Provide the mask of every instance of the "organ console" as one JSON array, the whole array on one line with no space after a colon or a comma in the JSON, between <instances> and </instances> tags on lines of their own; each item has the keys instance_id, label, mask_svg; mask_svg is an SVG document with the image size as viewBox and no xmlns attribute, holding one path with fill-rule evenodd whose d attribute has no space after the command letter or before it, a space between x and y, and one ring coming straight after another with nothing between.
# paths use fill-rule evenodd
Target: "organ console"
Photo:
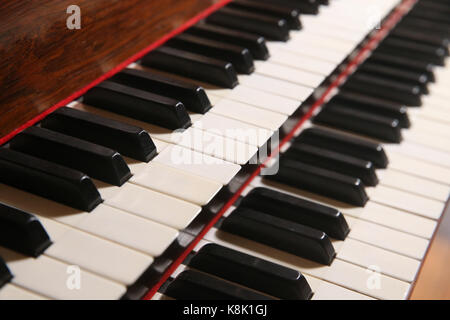
<instances>
[{"instance_id":1,"label":"organ console","mask_svg":"<svg viewBox=\"0 0 450 320\"><path fill-rule=\"evenodd\" d=\"M449 53L450 5L446 0L98 0L80 0L71 11L72 1L4 1L0 5L0 50L1 54L0 133L0 300L23 299L292 299L450 299L448 271L450 218L447 212L450 180L450 71L446 64Z\"/></svg>"}]
</instances>

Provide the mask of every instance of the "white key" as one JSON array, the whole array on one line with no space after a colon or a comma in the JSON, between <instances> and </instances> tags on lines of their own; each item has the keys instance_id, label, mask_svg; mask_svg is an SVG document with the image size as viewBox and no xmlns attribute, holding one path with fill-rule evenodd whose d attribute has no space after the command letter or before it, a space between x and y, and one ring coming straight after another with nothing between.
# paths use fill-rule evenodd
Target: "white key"
<instances>
[{"instance_id":1,"label":"white key","mask_svg":"<svg viewBox=\"0 0 450 320\"><path fill-rule=\"evenodd\" d=\"M49 299L40 295L9 283L0 289L0 300L4 301L7 300L47 300Z\"/></svg>"},{"instance_id":2,"label":"white key","mask_svg":"<svg viewBox=\"0 0 450 320\"><path fill-rule=\"evenodd\" d=\"M279 65L270 62L264 61L266 62L256 62L256 73L293 83L301 85L308 86L313 88L317 88L321 84L325 78L325 76L288 67Z\"/></svg>"},{"instance_id":3,"label":"white key","mask_svg":"<svg viewBox=\"0 0 450 320\"><path fill-rule=\"evenodd\" d=\"M126 183L120 187L109 187L114 190L105 192L102 186L97 187L105 200L105 204L116 208L142 217L173 228L179 230L186 228L195 218L201 211L201 207L197 205L172 197L162 193L158 192L130 183Z\"/></svg>"},{"instance_id":4,"label":"white key","mask_svg":"<svg viewBox=\"0 0 450 320\"><path fill-rule=\"evenodd\" d=\"M167 148L160 154L151 161L154 161L166 165L209 179L220 182L224 185L228 184L236 174L240 171L241 167L238 165L231 163L196 152L179 146L171 146Z\"/></svg>"},{"instance_id":5,"label":"white key","mask_svg":"<svg viewBox=\"0 0 450 320\"><path fill-rule=\"evenodd\" d=\"M373 300L375 299L352 290L349 290L340 286L324 281L317 279L314 291L314 294L311 300ZM308 283L314 283L313 277L307 275Z\"/></svg>"},{"instance_id":6,"label":"white key","mask_svg":"<svg viewBox=\"0 0 450 320\"><path fill-rule=\"evenodd\" d=\"M446 185L443 185L435 182L420 178L416 177L391 169L385 170L377 170L377 174L380 180L380 184L390 187L395 188L415 194L421 196L430 198L436 200L446 202L448 197L450 188Z\"/></svg>"},{"instance_id":7,"label":"white key","mask_svg":"<svg viewBox=\"0 0 450 320\"><path fill-rule=\"evenodd\" d=\"M360 266L364 268L376 268L385 274L404 281L409 282L413 282L420 265L420 261L410 258L369 245L362 242L351 239L346 239L337 254L338 258Z\"/></svg>"},{"instance_id":8,"label":"white key","mask_svg":"<svg viewBox=\"0 0 450 320\"><path fill-rule=\"evenodd\" d=\"M336 64L312 58L305 56L300 56L285 50L278 50L271 55L270 61L275 63L292 67L324 75L324 76L328 76L336 69Z\"/></svg>"},{"instance_id":9,"label":"white key","mask_svg":"<svg viewBox=\"0 0 450 320\"><path fill-rule=\"evenodd\" d=\"M450 138L444 136L442 137L438 135L430 134L426 132L420 132L416 130L403 130L403 136L406 140L432 148L445 152L450 153Z\"/></svg>"},{"instance_id":10,"label":"white key","mask_svg":"<svg viewBox=\"0 0 450 320\"><path fill-rule=\"evenodd\" d=\"M428 240L394 230L385 227L361 220L356 219L346 216L347 221L353 224L350 233L347 237L367 243L374 246L388 250L419 260L423 259L428 246Z\"/></svg>"},{"instance_id":11,"label":"white key","mask_svg":"<svg viewBox=\"0 0 450 320\"><path fill-rule=\"evenodd\" d=\"M395 152L389 152L389 167L396 170L404 172L410 175L414 175L423 178L435 181L446 185L450 185L450 169L410 157L401 153Z\"/></svg>"},{"instance_id":12,"label":"white key","mask_svg":"<svg viewBox=\"0 0 450 320\"><path fill-rule=\"evenodd\" d=\"M194 122L193 127L202 129L203 130L213 130L217 133L228 138L259 147L263 146L273 134L273 131L258 127L244 122L208 112L201 120Z\"/></svg>"},{"instance_id":13,"label":"white key","mask_svg":"<svg viewBox=\"0 0 450 320\"><path fill-rule=\"evenodd\" d=\"M221 183L194 175L155 162L146 163L145 169L132 177L130 181L141 186L155 190L159 192L203 206L210 202L215 195L219 192L222 187Z\"/></svg>"},{"instance_id":14,"label":"white key","mask_svg":"<svg viewBox=\"0 0 450 320\"><path fill-rule=\"evenodd\" d=\"M276 42L268 42L267 45L268 49L275 54L276 52L281 51L289 52L296 55L312 58L333 64L336 68L346 57L345 53L328 50L318 45L313 43L309 43L305 46L302 47L298 46L293 47L289 45L289 43Z\"/></svg>"},{"instance_id":15,"label":"white key","mask_svg":"<svg viewBox=\"0 0 450 320\"><path fill-rule=\"evenodd\" d=\"M228 94L224 94L220 97L232 100L244 103L267 110L283 114L290 116L297 110L301 103L301 101L283 97L259 90L244 86L240 85L234 89Z\"/></svg>"},{"instance_id":16,"label":"white key","mask_svg":"<svg viewBox=\"0 0 450 320\"><path fill-rule=\"evenodd\" d=\"M48 257L42 254L39 258L29 258L6 249L0 247L0 254L5 260L14 276L12 283L29 290L53 299L72 300L80 299L93 300L99 299L106 300L118 300L126 291L126 287L117 283L98 276L80 268L80 287L70 289L71 284L76 284L75 280L71 281L71 276L76 277L76 273L70 269L70 265Z\"/></svg>"},{"instance_id":17,"label":"white key","mask_svg":"<svg viewBox=\"0 0 450 320\"><path fill-rule=\"evenodd\" d=\"M399 190L381 185L376 186L378 187L372 188L367 187L366 191L372 201L416 214L433 219L439 219L444 209L444 203L434 200L415 195Z\"/></svg>"},{"instance_id":18,"label":"white key","mask_svg":"<svg viewBox=\"0 0 450 320\"><path fill-rule=\"evenodd\" d=\"M441 123L435 121L420 117L412 117L410 116L413 125L413 129L418 131L421 132L427 132L444 137L450 138L450 128L447 124Z\"/></svg>"},{"instance_id":19,"label":"white key","mask_svg":"<svg viewBox=\"0 0 450 320\"><path fill-rule=\"evenodd\" d=\"M267 129L273 131L278 130L283 124L287 120L287 116L281 114L258 108L242 103L226 99L222 99L215 107L211 109L211 112L217 114L241 121Z\"/></svg>"},{"instance_id":20,"label":"white key","mask_svg":"<svg viewBox=\"0 0 450 320\"><path fill-rule=\"evenodd\" d=\"M109 240L148 254L154 257L161 255L178 236L178 230L153 222L111 207L103 204L99 205L90 213L80 211L34 195L0 184L0 202L20 209L31 214L35 215L39 218L43 217L51 219Z\"/></svg>"},{"instance_id":21,"label":"white key","mask_svg":"<svg viewBox=\"0 0 450 320\"><path fill-rule=\"evenodd\" d=\"M251 76L247 76L243 75L239 76L239 80L242 85L257 89L281 96L302 101L306 100L313 92L315 90L313 88L281 80L258 74L252 74Z\"/></svg>"},{"instance_id":22,"label":"white key","mask_svg":"<svg viewBox=\"0 0 450 320\"><path fill-rule=\"evenodd\" d=\"M45 255L70 264L79 266L86 270L101 276L121 283L125 285L132 285L137 279L153 262L153 258L149 256L114 243L89 234L63 225L49 219L41 218L40 221L49 235L53 243L45 252Z\"/></svg>"},{"instance_id":23,"label":"white key","mask_svg":"<svg viewBox=\"0 0 450 320\"><path fill-rule=\"evenodd\" d=\"M390 153L393 152L401 153L408 156L434 164L450 169L450 154L431 148L413 143L412 142L404 141L401 145L397 145L389 144L384 145L385 152L387 153L388 158L390 158Z\"/></svg>"}]
</instances>

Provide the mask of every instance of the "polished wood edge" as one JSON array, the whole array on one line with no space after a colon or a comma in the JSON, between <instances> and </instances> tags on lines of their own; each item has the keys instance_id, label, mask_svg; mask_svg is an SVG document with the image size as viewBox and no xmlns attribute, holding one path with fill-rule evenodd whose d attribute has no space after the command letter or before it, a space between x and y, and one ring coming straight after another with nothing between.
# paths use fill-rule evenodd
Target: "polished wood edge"
<instances>
[{"instance_id":1,"label":"polished wood edge","mask_svg":"<svg viewBox=\"0 0 450 320\"><path fill-rule=\"evenodd\" d=\"M439 220L434 233L430 241L424 258L409 293L408 299L413 300L450 300L450 274L449 270L450 258L450 199L448 199L442 215Z\"/></svg>"},{"instance_id":2,"label":"polished wood edge","mask_svg":"<svg viewBox=\"0 0 450 320\"><path fill-rule=\"evenodd\" d=\"M96 85L112 76L149 52L233 0L123 0L111 3L106 0L80 0L79 4L84 4L90 14L97 18L97 11L103 4L112 16L99 15L99 23L90 16L89 24L80 36L65 30L60 18L61 6L67 5L68 0L57 2L47 0L37 3L26 3L13 0L6 0L0 4L0 29L7 30L0 34L0 54L5 58L0 62L3 72L0 76L0 84L2 88L0 95L0 145L4 144L20 132L38 122L50 113L76 99ZM116 25L120 23L133 31L133 34L122 34L130 37L128 42L122 39L122 47L113 41L121 37L115 33L124 31ZM129 8L142 19L138 25L120 9ZM147 8L156 8L158 14L153 15ZM33 57L32 62L24 61L26 55ZM20 17L34 20L28 23L21 21ZM37 17L43 16L49 19L44 19L40 25ZM40 34L41 29L46 31L45 36ZM7 13L18 15L10 18ZM59 9L55 17L54 7ZM51 42L62 43L59 47ZM71 66L71 59L77 62ZM53 8L47 13L46 7ZM86 54L82 49L91 51ZM14 18L18 21L13 26ZM138 7L130 6L137 3ZM115 46L112 50L108 45ZM100 44L95 44L97 38ZM149 21L149 15L153 20ZM14 54L17 50L20 54Z\"/></svg>"},{"instance_id":3,"label":"polished wood edge","mask_svg":"<svg viewBox=\"0 0 450 320\"><path fill-rule=\"evenodd\" d=\"M315 92L323 92L315 101L311 106L306 114L300 118L294 128L285 136L276 149L272 151L271 155L261 164L217 214L203 229L196 237L195 239L186 249L171 265L165 272L157 284L153 286L143 298L143 300L151 300L161 287L170 277L199 243L210 229L215 225L224 214L238 199L246 188L251 182L261 171L280 151L286 143L292 140L298 130L301 129L305 122L310 119L317 110L322 107L329 97L333 95L334 90L338 88L353 72L356 66L360 65L368 57L368 53L372 52L390 31L400 20L414 5L419 0L402 0L398 7L393 10L384 21L380 29L373 34L368 36L368 40L351 60L346 64L344 69L340 72L332 83L324 88L318 88Z\"/></svg>"}]
</instances>

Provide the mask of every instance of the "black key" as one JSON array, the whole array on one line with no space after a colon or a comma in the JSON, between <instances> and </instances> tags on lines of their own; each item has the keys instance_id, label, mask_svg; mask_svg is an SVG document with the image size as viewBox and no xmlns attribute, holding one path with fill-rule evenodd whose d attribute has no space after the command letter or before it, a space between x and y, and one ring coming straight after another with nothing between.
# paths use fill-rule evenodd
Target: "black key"
<instances>
[{"instance_id":1,"label":"black key","mask_svg":"<svg viewBox=\"0 0 450 320\"><path fill-rule=\"evenodd\" d=\"M77 170L84 172L90 176L113 185L121 186L124 183L131 177L131 172L121 155L114 150L79 139L46 129L37 127L30 127L11 140L10 145L11 149L21 152Z\"/></svg>"},{"instance_id":2,"label":"black key","mask_svg":"<svg viewBox=\"0 0 450 320\"><path fill-rule=\"evenodd\" d=\"M210 83L216 85L228 88L233 88L238 85L238 80L236 72L233 66L230 62L209 58L205 56L192 53L168 47L161 47L151 52L142 59L141 63L146 66L170 72Z\"/></svg>"},{"instance_id":3,"label":"black key","mask_svg":"<svg viewBox=\"0 0 450 320\"><path fill-rule=\"evenodd\" d=\"M300 13L298 9L280 6L269 3L263 3L258 0L257 1L251 0L235 0L228 5L228 7L235 8L249 12L253 12L271 16L282 19L287 20L288 26L291 30L300 30L302 26L300 20Z\"/></svg>"},{"instance_id":4,"label":"black key","mask_svg":"<svg viewBox=\"0 0 450 320\"><path fill-rule=\"evenodd\" d=\"M358 72L362 73L386 78L387 79L394 80L406 84L414 86L415 85L419 86L422 94L428 94L429 92L427 85L429 81L429 79L426 73L416 72L409 70L409 71L399 68L387 66L374 62L369 61L363 64L358 68Z\"/></svg>"},{"instance_id":5,"label":"black key","mask_svg":"<svg viewBox=\"0 0 450 320\"><path fill-rule=\"evenodd\" d=\"M242 46L248 49L252 55L254 59L261 60L267 60L270 55L264 37L254 34L231 29L206 23L200 23L184 31L187 33L201 36L210 39L218 41L223 41L232 44Z\"/></svg>"},{"instance_id":6,"label":"black key","mask_svg":"<svg viewBox=\"0 0 450 320\"><path fill-rule=\"evenodd\" d=\"M404 56L410 58L415 58L420 60L425 61L438 65L443 66L448 51L449 50L440 46L435 46L427 44L418 43L417 41L411 41L400 38L390 36L384 40L376 50L379 52L386 53L399 56Z\"/></svg>"},{"instance_id":7,"label":"black key","mask_svg":"<svg viewBox=\"0 0 450 320\"><path fill-rule=\"evenodd\" d=\"M338 152L332 151L302 142L301 140L297 140L297 143L293 144L284 154L285 158L301 161L301 162L316 166L361 179L366 186L375 186L378 184L378 180L373 163L372 162L347 155Z\"/></svg>"},{"instance_id":8,"label":"black key","mask_svg":"<svg viewBox=\"0 0 450 320\"><path fill-rule=\"evenodd\" d=\"M10 282L13 277L13 276L10 271L2 257L0 255L0 290L6 283Z\"/></svg>"},{"instance_id":9,"label":"black key","mask_svg":"<svg viewBox=\"0 0 450 320\"><path fill-rule=\"evenodd\" d=\"M415 10L414 9L409 12L408 15L412 17L416 17L428 20L449 26L450 26L450 21L449 16L447 12L442 12L439 10L428 9L426 10L420 7Z\"/></svg>"},{"instance_id":10,"label":"black key","mask_svg":"<svg viewBox=\"0 0 450 320\"><path fill-rule=\"evenodd\" d=\"M399 120L399 125L403 128L410 128L410 121L407 112L408 108L401 104L389 100L381 99L348 90L342 90L339 94L332 98L327 104L329 106L335 104L344 105L347 107L376 114L382 116L393 118Z\"/></svg>"},{"instance_id":11,"label":"black key","mask_svg":"<svg viewBox=\"0 0 450 320\"><path fill-rule=\"evenodd\" d=\"M409 71L414 71L426 74L429 80L430 81L435 82L434 70L435 66L433 64L426 61L421 61L417 59L396 56L375 51L370 57L367 61L379 63L388 66L397 67Z\"/></svg>"},{"instance_id":12,"label":"black key","mask_svg":"<svg viewBox=\"0 0 450 320\"><path fill-rule=\"evenodd\" d=\"M203 247L193 257L189 263L188 266L238 284L270 295L281 299L296 300L307 300L311 298L312 294L311 289L304 276L298 271L234 250L215 244L208 244Z\"/></svg>"},{"instance_id":13,"label":"black key","mask_svg":"<svg viewBox=\"0 0 450 320\"><path fill-rule=\"evenodd\" d=\"M343 85L343 88L353 90L374 96L384 98L406 104L409 106L421 106L421 90L420 86L414 85L409 85L399 81L391 80L378 76L357 72Z\"/></svg>"},{"instance_id":14,"label":"black key","mask_svg":"<svg viewBox=\"0 0 450 320\"><path fill-rule=\"evenodd\" d=\"M118 83L167 97L173 97L177 100L181 101L188 110L198 113L204 114L211 109L211 103L205 91L202 87L176 79L164 76L159 74L141 70L133 69L126 69L115 75L111 80Z\"/></svg>"},{"instance_id":15,"label":"black key","mask_svg":"<svg viewBox=\"0 0 450 320\"><path fill-rule=\"evenodd\" d=\"M238 207L246 207L252 209L284 219L288 220L320 230L324 232L329 236L340 240L344 240L350 231L344 216L341 212L333 208L329 207L323 205L266 188L255 188L243 198Z\"/></svg>"},{"instance_id":16,"label":"black key","mask_svg":"<svg viewBox=\"0 0 450 320\"><path fill-rule=\"evenodd\" d=\"M270 40L285 41L289 40L289 29L287 21L283 19L275 18L271 16L256 13L252 13L240 10L225 7L209 16L206 21L209 23L253 33L261 35Z\"/></svg>"},{"instance_id":17,"label":"black key","mask_svg":"<svg viewBox=\"0 0 450 320\"><path fill-rule=\"evenodd\" d=\"M232 63L237 72L247 74L251 74L255 69L253 58L250 52L247 48L213 40L194 35L186 34L182 34L168 41L166 46L210 57L219 60L228 61Z\"/></svg>"},{"instance_id":18,"label":"black key","mask_svg":"<svg viewBox=\"0 0 450 320\"><path fill-rule=\"evenodd\" d=\"M123 85L110 81L105 81L84 94L83 102L89 105L103 109L132 118L150 123L173 130L187 128L191 125L191 120L184 106L180 101L154 94L141 90Z\"/></svg>"},{"instance_id":19,"label":"black key","mask_svg":"<svg viewBox=\"0 0 450 320\"><path fill-rule=\"evenodd\" d=\"M52 243L47 233L42 225L36 217L23 211L0 203L0 245L9 249L23 254L28 256L37 257L45 251Z\"/></svg>"},{"instance_id":20,"label":"black key","mask_svg":"<svg viewBox=\"0 0 450 320\"><path fill-rule=\"evenodd\" d=\"M299 141L311 144L315 146L355 156L356 157L370 161L380 168L386 168L388 164L388 160L384 150L381 144L371 142L367 140L340 133L330 130L326 130L321 128L313 127L314 128L309 128L301 132L294 142Z\"/></svg>"},{"instance_id":21,"label":"black key","mask_svg":"<svg viewBox=\"0 0 450 320\"><path fill-rule=\"evenodd\" d=\"M0 182L29 192L84 211L92 211L102 200L98 191L90 178L83 173L50 162L8 149L0 148Z\"/></svg>"},{"instance_id":22,"label":"black key","mask_svg":"<svg viewBox=\"0 0 450 320\"><path fill-rule=\"evenodd\" d=\"M327 126L334 127L345 131L346 130L359 134L371 137L375 139L396 143L400 143L402 139L401 127L397 119L385 116L378 115L368 112L356 110L353 108L349 108L343 105L334 104L329 106L325 106L323 110L318 115L314 117L313 122L317 124L323 124Z\"/></svg>"},{"instance_id":23,"label":"black key","mask_svg":"<svg viewBox=\"0 0 450 320\"><path fill-rule=\"evenodd\" d=\"M331 198L358 206L364 206L369 199L365 191L364 185L360 179L352 177L321 168L282 157L279 162L279 169L277 175L265 176L266 180L267 179L283 183L295 187L319 194Z\"/></svg>"},{"instance_id":24,"label":"black key","mask_svg":"<svg viewBox=\"0 0 450 320\"><path fill-rule=\"evenodd\" d=\"M319 5L322 3L318 0L259 0L257 1L272 3L272 4L284 7L293 8L297 9L301 14L314 14L314 15L319 13Z\"/></svg>"},{"instance_id":25,"label":"black key","mask_svg":"<svg viewBox=\"0 0 450 320\"><path fill-rule=\"evenodd\" d=\"M431 32L427 30L421 30L420 28L408 26L398 26L394 28L390 34L396 37L421 42L419 43L429 44L434 46L443 47L448 56L448 45L450 44L449 37L442 34Z\"/></svg>"},{"instance_id":26,"label":"black key","mask_svg":"<svg viewBox=\"0 0 450 320\"><path fill-rule=\"evenodd\" d=\"M218 278L193 270L187 270L178 275L170 284L167 288L164 294L172 298L179 300L273 300L273 298L265 295L236 285Z\"/></svg>"},{"instance_id":27,"label":"black key","mask_svg":"<svg viewBox=\"0 0 450 320\"><path fill-rule=\"evenodd\" d=\"M401 22L400 21L399 26L402 26L414 28L418 28L427 32L438 34L446 36L450 36L450 26L444 25L440 23L425 19L411 16L407 16L403 18Z\"/></svg>"},{"instance_id":28,"label":"black key","mask_svg":"<svg viewBox=\"0 0 450 320\"><path fill-rule=\"evenodd\" d=\"M41 122L42 127L51 130L110 148L116 150L122 154L131 158L145 162L150 161L157 153L156 147L148 133L144 130L138 127L113 120L71 108L64 107L52 113Z\"/></svg>"},{"instance_id":29,"label":"black key","mask_svg":"<svg viewBox=\"0 0 450 320\"><path fill-rule=\"evenodd\" d=\"M335 256L335 251L327 235L322 231L271 215L244 207L238 207L223 221L220 229L227 232L255 241L265 244L269 246L322 264L330 265Z\"/></svg>"}]
</instances>

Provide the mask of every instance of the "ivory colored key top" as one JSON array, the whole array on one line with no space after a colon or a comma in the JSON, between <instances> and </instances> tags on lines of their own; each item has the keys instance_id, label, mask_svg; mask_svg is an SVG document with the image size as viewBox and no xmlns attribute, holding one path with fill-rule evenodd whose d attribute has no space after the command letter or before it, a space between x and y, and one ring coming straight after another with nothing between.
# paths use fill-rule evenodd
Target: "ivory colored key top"
<instances>
[{"instance_id":1,"label":"ivory colored key top","mask_svg":"<svg viewBox=\"0 0 450 320\"><path fill-rule=\"evenodd\" d=\"M394 152L390 152L389 156L390 162L390 168L407 173L408 174L435 181L446 185L450 185L450 169L437 165L423 161L415 159L406 155L400 153Z\"/></svg>"},{"instance_id":2,"label":"ivory colored key top","mask_svg":"<svg viewBox=\"0 0 450 320\"><path fill-rule=\"evenodd\" d=\"M173 228L179 230L186 228L195 218L201 212L201 207L182 200L174 198L162 193L158 192L133 184L129 183L119 188L112 186L106 186L98 182L100 193L105 197L105 204L116 208L142 217Z\"/></svg>"},{"instance_id":3,"label":"ivory colored key top","mask_svg":"<svg viewBox=\"0 0 450 320\"><path fill-rule=\"evenodd\" d=\"M191 202L201 206L205 205L212 200L212 199L222 187L220 183L173 168L161 164L156 162L150 162L143 170L133 176L130 182L167 194L171 196Z\"/></svg>"},{"instance_id":4,"label":"ivory colored key top","mask_svg":"<svg viewBox=\"0 0 450 320\"><path fill-rule=\"evenodd\" d=\"M279 129L283 123L287 120L287 116L277 113L250 106L246 104L226 99L223 99L217 104L212 108L211 113L217 114L241 121L264 128L270 130L274 131Z\"/></svg>"},{"instance_id":5,"label":"ivory colored key top","mask_svg":"<svg viewBox=\"0 0 450 320\"><path fill-rule=\"evenodd\" d=\"M327 76L331 74L336 68L336 64L312 58L305 56L300 56L297 54L290 52L286 50L278 50L272 54L269 61L274 63L291 67L315 73L321 74Z\"/></svg>"},{"instance_id":6,"label":"ivory colored key top","mask_svg":"<svg viewBox=\"0 0 450 320\"><path fill-rule=\"evenodd\" d=\"M45 255L67 263L72 265L76 265L97 275L116 281L125 285L132 285L142 273L150 266L153 261L152 257L117 244L75 229L70 228L49 219L42 218L41 220L49 232L54 244L45 251Z\"/></svg>"},{"instance_id":7,"label":"ivory colored key top","mask_svg":"<svg viewBox=\"0 0 450 320\"><path fill-rule=\"evenodd\" d=\"M230 162L242 165L246 164L256 153L258 149L254 146L243 143L223 136L219 134L215 134L215 130L204 131L196 128L191 128L179 134L178 145Z\"/></svg>"},{"instance_id":8,"label":"ivory colored key top","mask_svg":"<svg viewBox=\"0 0 450 320\"><path fill-rule=\"evenodd\" d=\"M15 276L13 279L13 283L21 287L53 299L72 300L76 300L80 299L91 300L101 299L106 300L118 300L126 291L126 287L116 282L111 281L93 274L83 269L73 269L70 265L48 257L43 255L36 259L26 257L3 248L0 248L0 254L4 257ZM70 275L76 276L78 271L81 278L81 285L79 289L72 290L67 286L72 283L68 280Z\"/></svg>"},{"instance_id":9,"label":"ivory colored key top","mask_svg":"<svg viewBox=\"0 0 450 320\"><path fill-rule=\"evenodd\" d=\"M416 130L408 130L404 132L403 131L403 135L406 140L422 145L432 148L436 149L443 152L450 153L450 138L443 136L436 135L423 132L419 132Z\"/></svg>"},{"instance_id":10,"label":"ivory colored key top","mask_svg":"<svg viewBox=\"0 0 450 320\"><path fill-rule=\"evenodd\" d=\"M450 169L450 153L442 152L438 150L424 146L413 143L408 141L404 141L401 145L385 145L385 151L390 159L390 152L397 152L402 154L413 158L431 163L445 168Z\"/></svg>"},{"instance_id":11,"label":"ivory colored key top","mask_svg":"<svg viewBox=\"0 0 450 320\"><path fill-rule=\"evenodd\" d=\"M419 260L423 259L428 245L428 240L394 230L368 222L361 220L356 220L353 218L345 217L352 225L350 233L348 237L365 243L410 257Z\"/></svg>"},{"instance_id":12,"label":"ivory colored key top","mask_svg":"<svg viewBox=\"0 0 450 320\"><path fill-rule=\"evenodd\" d=\"M303 101L307 99L313 92L313 88L278 79L273 78L255 73L250 76L240 76L239 80L242 85L250 87L282 96Z\"/></svg>"},{"instance_id":13,"label":"ivory colored key top","mask_svg":"<svg viewBox=\"0 0 450 320\"><path fill-rule=\"evenodd\" d=\"M319 60L337 65L339 65L345 58L345 54L331 50L327 50L320 46L312 43L308 43L308 45L301 47L293 47L288 43L271 42L266 44L271 52L275 53L280 50L283 50L290 53L316 59Z\"/></svg>"},{"instance_id":14,"label":"ivory colored key top","mask_svg":"<svg viewBox=\"0 0 450 320\"><path fill-rule=\"evenodd\" d=\"M279 65L269 62L256 62L256 73L275 78L290 82L297 84L306 86L316 88L322 83L325 78L325 76L288 67Z\"/></svg>"},{"instance_id":15,"label":"ivory colored key top","mask_svg":"<svg viewBox=\"0 0 450 320\"><path fill-rule=\"evenodd\" d=\"M314 294L311 300L375 300L375 299L352 290L349 290L340 286L308 276L306 276L308 282L311 286L313 288Z\"/></svg>"},{"instance_id":16,"label":"ivory colored key top","mask_svg":"<svg viewBox=\"0 0 450 320\"><path fill-rule=\"evenodd\" d=\"M49 299L45 297L12 284L6 284L0 291L0 300L4 301L7 300L47 300Z\"/></svg>"},{"instance_id":17,"label":"ivory colored key top","mask_svg":"<svg viewBox=\"0 0 450 320\"><path fill-rule=\"evenodd\" d=\"M387 251L365 243L351 239L347 239L337 253L337 257L341 259L360 266L364 268L376 267L385 274L404 281L409 282L413 281L420 265L420 261L395 253Z\"/></svg>"},{"instance_id":18,"label":"ivory colored key top","mask_svg":"<svg viewBox=\"0 0 450 320\"><path fill-rule=\"evenodd\" d=\"M297 110L300 105L301 101L283 97L270 93L248 87L240 85L233 90L229 92L218 92L217 95L228 99L233 100L244 103L267 110L287 115L291 115ZM213 91L212 95L216 94Z\"/></svg>"},{"instance_id":19,"label":"ivory colored key top","mask_svg":"<svg viewBox=\"0 0 450 320\"><path fill-rule=\"evenodd\" d=\"M448 199L450 188L446 185L441 184L431 181L406 174L399 171L393 170L378 170L377 173L381 183L382 184L390 187L399 189L436 200L445 202Z\"/></svg>"},{"instance_id":20,"label":"ivory colored key top","mask_svg":"<svg viewBox=\"0 0 450 320\"><path fill-rule=\"evenodd\" d=\"M0 202L1 202L33 214L40 218L45 217L62 223L98 236L148 254L156 258L163 253L178 236L178 230L163 225L114 208L103 204L99 205L96 209L89 213L74 209L40 197L0 184ZM133 232L126 232L126 230L133 230ZM27 198L27 202L22 200Z\"/></svg>"},{"instance_id":21,"label":"ivory colored key top","mask_svg":"<svg viewBox=\"0 0 450 320\"><path fill-rule=\"evenodd\" d=\"M199 120L193 123L193 127L208 131L211 131L231 139L235 139L235 140L259 147L262 147L268 140L274 132L267 129L261 128L254 125L209 112Z\"/></svg>"},{"instance_id":22,"label":"ivory colored key top","mask_svg":"<svg viewBox=\"0 0 450 320\"><path fill-rule=\"evenodd\" d=\"M153 159L153 161L184 171L209 179L222 183L224 185L228 184L241 169L239 165L228 162L191 150L178 146L170 146Z\"/></svg>"},{"instance_id":23,"label":"ivory colored key top","mask_svg":"<svg viewBox=\"0 0 450 320\"><path fill-rule=\"evenodd\" d=\"M443 211L445 203L411 194L406 192L382 185L380 185L375 188L366 188L366 192L368 193L371 200L389 206L433 219L439 219Z\"/></svg>"}]
</instances>

